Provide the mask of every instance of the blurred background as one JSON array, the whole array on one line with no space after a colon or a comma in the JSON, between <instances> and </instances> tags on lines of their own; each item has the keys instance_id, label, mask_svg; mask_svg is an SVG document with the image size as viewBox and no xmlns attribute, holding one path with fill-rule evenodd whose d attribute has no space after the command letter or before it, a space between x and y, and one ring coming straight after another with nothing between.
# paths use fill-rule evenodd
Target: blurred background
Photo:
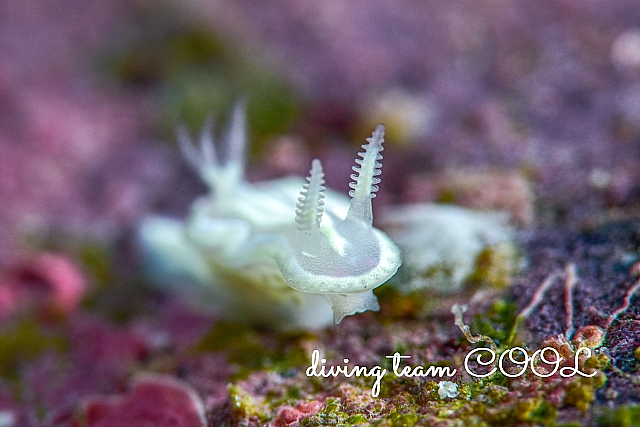
<instances>
[{"instance_id":1,"label":"blurred background","mask_svg":"<svg viewBox=\"0 0 640 427\"><path fill-rule=\"evenodd\" d=\"M85 308L100 309L120 323L143 310L150 297L132 290L136 256L128 244L141 217L155 211L184 217L193 198L207 190L180 157L173 129L182 122L196 135L209 114L223 124L237 99L246 99L250 140L249 179L254 180L306 173L313 157L323 160L329 186L346 193L354 154L377 123L384 122L388 129L382 189L375 201L375 210L395 203L448 202L474 208L504 210L518 229L585 229L609 220L637 217L640 206L640 9L636 0L473 0L271 0L179 0L171 1L123 0L6 0L0 3L0 274L5 285L0 295L2 318L17 310L20 292L25 292L37 306L70 312L83 298ZM27 320L0 336L0 343L39 355L43 348L65 348L66 339L45 341ZM26 353L0 350L0 367L11 372ZM139 357L137 340L124 337L132 358ZM30 370L33 388L49 364ZM105 387L87 384L75 388L78 396ZM43 393L43 406L56 408L54 393ZM88 279L94 289L84 297ZM0 393L0 403L13 399Z\"/></svg>"},{"instance_id":2,"label":"blurred background","mask_svg":"<svg viewBox=\"0 0 640 427\"><path fill-rule=\"evenodd\" d=\"M27 240L57 233L114 239L149 211L163 210L180 214L204 188L184 165L175 148L173 129L181 122L197 133L209 113L222 124L236 99L247 98L251 143L250 176L254 179L306 172L311 157L320 157L328 169L329 185L344 191L354 151L379 121L388 127L384 188L376 204L436 200L508 208L518 225L580 224L593 222L603 210L637 205L640 176L640 9L633 0L610 3L603 0L482 1L284 1L90 1L56 0L47 2L7 1L0 3L0 233L3 261ZM467 188L479 180L496 192L511 191L511 203L494 194L475 201L479 189ZM450 191L443 182L453 182L465 191Z\"/></svg>"}]
</instances>

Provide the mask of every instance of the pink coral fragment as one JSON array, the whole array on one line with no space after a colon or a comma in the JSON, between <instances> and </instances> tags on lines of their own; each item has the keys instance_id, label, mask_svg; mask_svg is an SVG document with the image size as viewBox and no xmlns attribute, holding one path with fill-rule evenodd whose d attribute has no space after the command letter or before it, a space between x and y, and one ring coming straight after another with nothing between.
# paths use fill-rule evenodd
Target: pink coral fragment
<instances>
[{"instance_id":1,"label":"pink coral fragment","mask_svg":"<svg viewBox=\"0 0 640 427\"><path fill-rule=\"evenodd\" d=\"M87 402L85 406L85 419L87 427L110 427L114 426L127 427L140 426L144 425L186 427L202 427L206 425L204 407L200 398L190 386L172 377L166 376L145 374L137 377L134 381L133 388L127 395L96 398Z\"/></svg>"}]
</instances>

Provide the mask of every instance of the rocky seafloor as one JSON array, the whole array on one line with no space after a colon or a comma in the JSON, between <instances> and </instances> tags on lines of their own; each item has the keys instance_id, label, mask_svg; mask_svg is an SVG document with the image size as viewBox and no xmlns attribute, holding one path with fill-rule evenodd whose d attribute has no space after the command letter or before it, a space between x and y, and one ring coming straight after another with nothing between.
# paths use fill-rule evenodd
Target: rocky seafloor
<instances>
[{"instance_id":1,"label":"rocky seafloor","mask_svg":"<svg viewBox=\"0 0 640 427\"><path fill-rule=\"evenodd\" d=\"M190 0L163 3L59 0L8 2L0 6L0 344L0 426L192 426L459 425L640 426L640 311L637 294L640 236L640 10L635 1L446 2L340 1L209 2ZM246 98L251 147L248 174L251 180L306 173L313 156L323 160L328 185L345 194L353 155L377 121L388 125L383 178L374 206L375 216L392 204L449 203L473 209L504 211L515 238L509 266L492 251L483 253L462 289L452 294L425 290L402 293L388 284L376 289L381 311L357 314L322 330L283 333L229 321L160 290L142 272L141 256L133 235L141 219L155 211L184 218L193 199L207 190L178 154L172 131L180 121L195 133L209 113L222 118L241 96ZM530 352L550 346L565 358L563 367L571 367L580 345L590 348L591 358L578 353L578 368L592 376L536 375L473 377L462 368L467 353L492 341L500 354L518 345ZM373 376L322 378L306 375L315 348L331 363L387 368L377 397L372 396ZM457 368L452 378L393 376L390 355L411 355L410 365ZM453 304L468 304L463 320L471 336L485 335L484 344L470 344L451 314Z\"/></svg>"}]
</instances>

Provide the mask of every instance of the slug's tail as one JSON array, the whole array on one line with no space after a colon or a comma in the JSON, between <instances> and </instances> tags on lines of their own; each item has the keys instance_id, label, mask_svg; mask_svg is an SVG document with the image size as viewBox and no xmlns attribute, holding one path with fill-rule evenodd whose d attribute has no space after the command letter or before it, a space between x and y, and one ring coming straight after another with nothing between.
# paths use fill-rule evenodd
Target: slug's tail
<instances>
[{"instance_id":1,"label":"slug's tail","mask_svg":"<svg viewBox=\"0 0 640 427\"><path fill-rule=\"evenodd\" d=\"M353 180L350 184L351 190L348 192L351 198L351 202L347 218L357 219L371 225L373 218L371 199L375 197L380 180L377 176L381 174L381 170L382 164L378 161L383 158L380 153L383 149L385 130L384 125L380 124L376 128L370 138L367 138L368 143L362 146L365 151L358 154L361 158L354 161L358 164L352 168L357 173L350 175Z\"/></svg>"},{"instance_id":2,"label":"slug's tail","mask_svg":"<svg viewBox=\"0 0 640 427\"><path fill-rule=\"evenodd\" d=\"M242 99L237 103L232 114L229 127L225 135L224 148L224 160L222 160L220 154L216 148L217 144L214 137L215 123L210 115L206 121L201 133L198 145L194 144L188 132L183 125L176 128L176 137L183 156L209 186L216 195L232 191L243 178L245 165L246 134L245 103Z\"/></svg>"}]
</instances>

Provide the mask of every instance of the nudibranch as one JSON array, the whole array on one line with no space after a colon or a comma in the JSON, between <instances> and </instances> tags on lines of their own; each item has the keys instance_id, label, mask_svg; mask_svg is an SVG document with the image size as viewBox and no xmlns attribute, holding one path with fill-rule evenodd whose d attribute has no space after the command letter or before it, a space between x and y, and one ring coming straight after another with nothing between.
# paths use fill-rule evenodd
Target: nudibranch
<instances>
[{"instance_id":1,"label":"nudibranch","mask_svg":"<svg viewBox=\"0 0 640 427\"><path fill-rule=\"evenodd\" d=\"M380 124L363 147L351 178L349 198L324 188L324 174L320 160L314 159L306 183L292 177L252 184L244 179L245 118L242 105L237 105L232 115L229 130L226 134L224 159L218 154L211 123L206 124L197 148L183 128L178 130L178 139L184 155L211 190L209 194L195 201L186 222L155 216L143 220L139 234L149 269L156 280L168 285L180 286L205 304L212 304L228 318L283 329L320 328L333 321L338 324L345 316L368 310L379 310L378 302L372 291L394 275L401 263L400 251L387 235L373 227L372 201L378 188L385 128Z\"/></svg>"}]
</instances>

